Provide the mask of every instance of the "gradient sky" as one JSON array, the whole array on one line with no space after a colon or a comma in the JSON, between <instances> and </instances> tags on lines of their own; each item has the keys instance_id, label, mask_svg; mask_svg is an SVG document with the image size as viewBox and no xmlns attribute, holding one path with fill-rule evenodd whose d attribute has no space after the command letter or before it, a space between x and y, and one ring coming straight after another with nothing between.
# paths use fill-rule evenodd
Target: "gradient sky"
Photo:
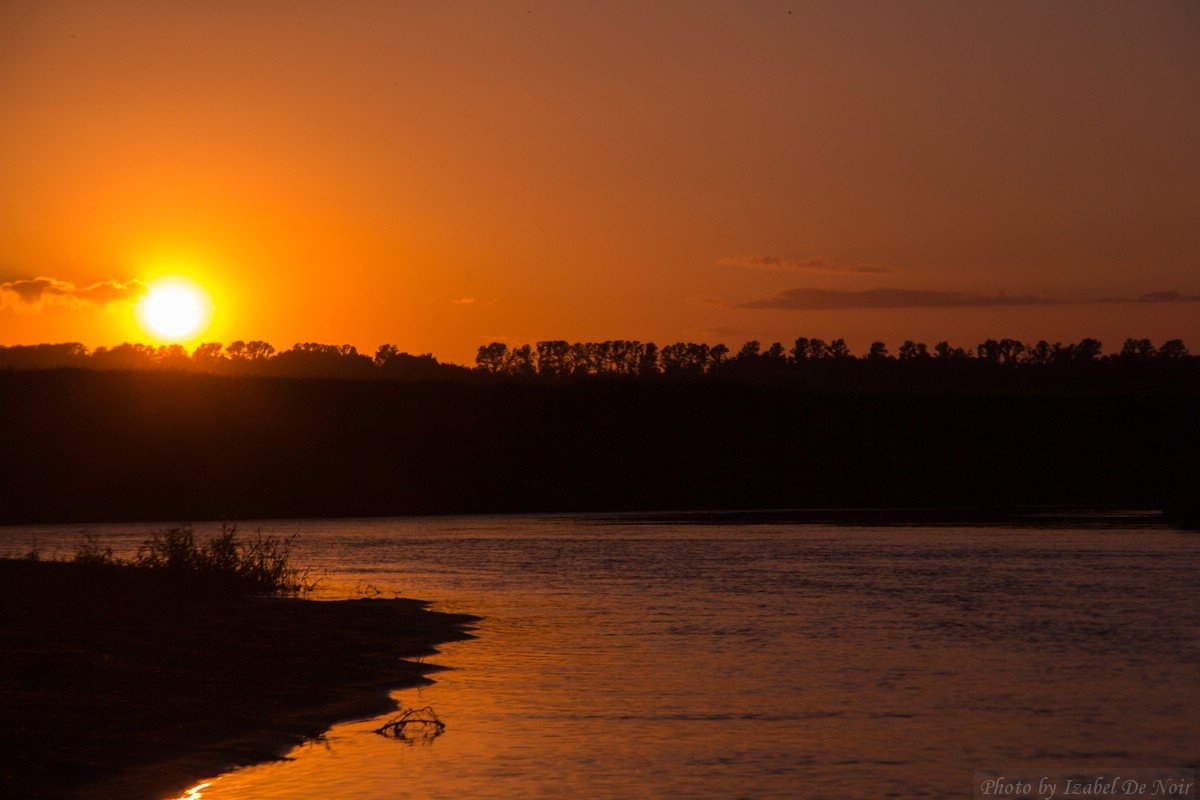
<instances>
[{"instance_id":1,"label":"gradient sky","mask_svg":"<svg viewBox=\"0 0 1200 800\"><path fill-rule=\"evenodd\" d=\"M282 349L297 341L349 342L369 351L382 342L465 362L484 341L556 338L789 342L799 335L846 338L857 351L875 338L970 344L987 337L1102 339L1110 350L1127 336L1180 337L1200 351L1200 9L1196 2L831 2L683 3L119 2L0 2L0 344L77 340L93 346L143 339L126 297L157 275L187 274L210 289L216 313L204 340L267 339ZM41 295L23 280L55 280Z\"/></svg>"}]
</instances>

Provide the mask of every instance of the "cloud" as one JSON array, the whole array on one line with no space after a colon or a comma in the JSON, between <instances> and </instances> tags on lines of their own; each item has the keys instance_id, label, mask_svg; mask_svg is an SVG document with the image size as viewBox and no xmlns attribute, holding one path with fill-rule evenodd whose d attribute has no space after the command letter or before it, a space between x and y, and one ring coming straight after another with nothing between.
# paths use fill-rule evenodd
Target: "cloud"
<instances>
[{"instance_id":1,"label":"cloud","mask_svg":"<svg viewBox=\"0 0 1200 800\"><path fill-rule=\"evenodd\" d=\"M1123 297L1111 296L1098 298L1092 302L1100 303L1151 303L1200 302L1200 295L1187 295L1175 290L1156 291L1143 294L1136 297Z\"/></svg>"},{"instance_id":2,"label":"cloud","mask_svg":"<svg viewBox=\"0 0 1200 800\"><path fill-rule=\"evenodd\" d=\"M104 308L116 303L137 301L149 288L144 282L135 279L122 283L115 281L104 281L85 286L77 286L70 282L47 277L38 277L33 279L16 280L0 283L0 308L11 308L15 310L37 310L47 304L56 304L79 308L84 307Z\"/></svg>"},{"instance_id":3,"label":"cloud","mask_svg":"<svg viewBox=\"0 0 1200 800\"><path fill-rule=\"evenodd\" d=\"M1036 295L1010 295L1006 294L988 295L973 293L885 288L862 290L831 290L811 288L794 288L782 291L772 297L733 304L733 308L752 309L827 310L882 308L965 308L1044 305L1056 302Z\"/></svg>"},{"instance_id":4,"label":"cloud","mask_svg":"<svg viewBox=\"0 0 1200 800\"><path fill-rule=\"evenodd\" d=\"M475 302L477 298L471 297L462 297L449 301L453 304L471 304Z\"/></svg>"},{"instance_id":5,"label":"cloud","mask_svg":"<svg viewBox=\"0 0 1200 800\"><path fill-rule=\"evenodd\" d=\"M713 309L725 309L729 308L729 304L718 299L704 295L692 295L684 298L685 302L695 307Z\"/></svg>"},{"instance_id":6,"label":"cloud","mask_svg":"<svg viewBox=\"0 0 1200 800\"><path fill-rule=\"evenodd\" d=\"M718 266L732 267L770 271L817 273L863 274L881 274L893 272L891 268L879 266L859 264L846 264L822 257L792 258L774 255L744 255L723 259L717 262Z\"/></svg>"},{"instance_id":7,"label":"cloud","mask_svg":"<svg viewBox=\"0 0 1200 800\"><path fill-rule=\"evenodd\" d=\"M1143 294L1136 298L1136 302L1144 303L1173 302L1200 302L1200 295L1186 296L1179 291L1171 290L1169 291L1159 291Z\"/></svg>"}]
</instances>

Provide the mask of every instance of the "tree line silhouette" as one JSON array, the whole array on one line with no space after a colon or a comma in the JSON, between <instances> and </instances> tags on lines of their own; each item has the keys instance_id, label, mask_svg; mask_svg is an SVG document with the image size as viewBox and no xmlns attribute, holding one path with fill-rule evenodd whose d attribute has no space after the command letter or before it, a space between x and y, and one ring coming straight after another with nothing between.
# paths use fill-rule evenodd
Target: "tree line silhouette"
<instances>
[{"instance_id":1,"label":"tree line silhouette","mask_svg":"<svg viewBox=\"0 0 1200 800\"><path fill-rule=\"evenodd\" d=\"M516 346L497 341L478 347L474 368L438 361L432 354L408 354L392 343L379 346L372 357L347 344L298 343L283 351L262 340L201 344L190 352L180 345L123 344L91 350L78 343L0 347L0 370L75 368L106 370L168 370L226 375L467 381L500 379L565 380L597 377L662 378L804 376L833 388L841 380L852 389L858 382L886 379L938 387L948 382L987 385L1014 375L1049 381L1055 379L1075 382L1119 377L1133 367L1142 375L1195 376L1200 362L1179 338L1156 345L1147 338L1128 338L1117 352L1104 355L1100 341L1089 337L1073 343L1039 341L1032 345L1013 338L989 339L969 349L940 342L932 346L906 339L893 354L884 342L874 341L863 355L854 356L844 340L799 337L788 348L778 341L764 348L758 341L748 341L735 352L723 344L679 342L664 346L633 340L582 342L550 340Z\"/></svg>"},{"instance_id":2,"label":"tree line silhouette","mask_svg":"<svg viewBox=\"0 0 1200 800\"><path fill-rule=\"evenodd\" d=\"M1044 340L1031 345L1012 338L989 339L970 350L941 341L931 349L924 343L906 340L893 356L885 342L875 340L861 357L854 356L843 338L826 341L819 338L799 337L789 349L777 341L764 349L758 340L747 341L735 354L724 344L713 345L682 342L660 347L653 343L625 340L571 343L558 339L513 347L498 341L479 347L475 367L486 373L531 376L639 375L691 375L770 371L781 372L815 363L860 361L945 362L972 360L992 364L1062 365L1098 362L1102 357L1102 342L1088 337L1077 343L1050 343ZM1157 348L1149 339L1127 339L1119 352L1106 358L1127 361L1178 361L1191 357L1182 339L1170 339Z\"/></svg>"},{"instance_id":3,"label":"tree line silhouette","mask_svg":"<svg viewBox=\"0 0 1200 800\"><path fill-rule=\"evenodd\" d=\"M351 344L334 345L311 342L298 343L288 350L279 351L267 341L237 341L228 344L204 343L190 351L178 344L158 346L130 343L90 350L79 343L0 346L0 368L13 370L79 368L102 370L165 370L230 375L355 378L385 377L416 380L441 379L471 374L468 368L439 362L432 354L415 355L400 351L394 344L381 345L373 357L361 353Z\"/></svg>"}]
</instances>

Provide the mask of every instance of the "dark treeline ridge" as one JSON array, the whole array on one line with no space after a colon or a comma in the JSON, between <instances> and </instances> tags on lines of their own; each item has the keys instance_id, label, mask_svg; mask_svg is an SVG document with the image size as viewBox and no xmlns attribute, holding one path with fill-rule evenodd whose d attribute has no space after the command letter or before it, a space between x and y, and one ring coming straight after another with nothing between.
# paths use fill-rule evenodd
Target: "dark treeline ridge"
<instances>
[{"instance_id":1,"label":"dark treeline ridge","mask_svg":"<svg viewBox=\"0 0 1200 800\"><path fill-rule=\"evenodd\" d=\"M1092 392L1106 387L1124 392L1135 379L1143 389L1155 386L1174 390L1179 382L1195 382L1200 362L1178 338L1156 345L1148 339L1127 339L1118 351L1104 355L1100 341L1090 338L1068 344L1040 341L1032 345L1013 339L990 339L968 350L943 341L932 347L908 339L892 354L884 342L874 342L862 356L853 355L844 341L800 337L789 348L778 342L763 349L758 341L747 342L735 353L725 346L680 342L665 346L629 340L594 342L545 341L512 347L498 341L479 347L474 368L439 361L430 354L413 355L385 343L371 357L346 344L299 343L281 352L264 341L201 344L190 353L180 345L158 346L127 344L90 351L79 343L0 347L0 370L79 368L106 370L164 370L238 376L386 379L408 381L560 381L596 378L802 380L814 388L846 391L953 390L972 392L1026 388Z\"/></svg>"},{"instance_id":2,"label":"dark treeline ridge","mask_svg":"<svg viewBox=\"0 0 1200 800\"><path fill-rule=\"evenodd\" d=\"M414 380L449 379L470 375L470 370L462 366L441 363L430 354L415 355L402 352L392 344L379 347L374 357L361 354L353 344L333 345L310 342L296 344L288 350L280 351L266 341L238 341L225 345L218 343L203 343L189 353L181 344L156 346L137 343L125 343L111 348L101 347L91 350L77 342L0 347L0 368L17 370L77 368L101 370L164 370L218 374L286 377L387 378Z\"/></svg>"},{"instance_id":3,"label":"dark treeline ridge","mask_svg":"<svg viewBox=\"0 0 1200 800\"><path fill-rule=\"evenodd\" d=\"M1160 507L1195 495L1200 448L1200 381L1195 358L1137 360L1118 357L1084 365L1085 375L1064 392L1061 379L975 380L1006 367L966 358L954 362L967 370L948 383L904 380L902 361L830 360L849 369L846 380L647 379L525 380L476 373L467 381L344 380L198 374L178 371L0 370L0 520L7 523L275 518L450 513L635 511L646 510L1091 504ZM1015 364L1018 373L1040 366Z\"/></svg>"},{"instance_id":4,"label":"dark treeline ridge","mask_svg":"<svg viewBox=\"0 0 1200 800\"><path fill-rule=\"evenodd\" d=\"M511 348L498 341L478 348L476 368L489 373L555 377L589 375L718 375L783 372L817 364L859 361L876 363L889 361L954 363L971 360L989 364L1053 366L1087 364L1102 360L1102 342L1088 337L1075 344L1051 343L1043 340L1031 345L1014 339L990 339L969 350L941 341L931 349L925 344L906 339L894 356L883 341L875 341L860 358L853 355L844 340L800 337L788 348L778 341L763 349L759 341L747 341L736 354L723 344L676 343L660 348L653 343L624 340L578 343L557 340ZM1157 347L1148 339L1127 339L1119 353L1107 357L1129 361L1179 361L1191 357L1182 339L1169 340Z\"/></svg>"}]
</instances>

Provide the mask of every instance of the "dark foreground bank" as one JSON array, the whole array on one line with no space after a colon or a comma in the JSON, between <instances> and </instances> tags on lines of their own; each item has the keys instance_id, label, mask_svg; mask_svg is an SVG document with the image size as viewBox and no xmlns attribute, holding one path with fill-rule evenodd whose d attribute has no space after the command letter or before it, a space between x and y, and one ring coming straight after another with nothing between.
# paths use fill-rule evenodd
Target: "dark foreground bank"
<instances>
[{"instance_id":1,"label":"dark foreground bank","mask_svg":"<svg viewBox=\"0 0 1200 800\"><path fill-rule=\"evenodd\" d=\"M393 705L386 691L427 681L428 665L402 660L432 654L437 644L470 637L465 628L475 617L429 611L423 602L405 599L322 602L285 598L206 593L145 570L109 565L1 560L0 573L0 796L28 798L163 798L197 780L233 766L271 759L305 738L318 735L335 721L385 712Z\"/></svg>"}]
</instances>

